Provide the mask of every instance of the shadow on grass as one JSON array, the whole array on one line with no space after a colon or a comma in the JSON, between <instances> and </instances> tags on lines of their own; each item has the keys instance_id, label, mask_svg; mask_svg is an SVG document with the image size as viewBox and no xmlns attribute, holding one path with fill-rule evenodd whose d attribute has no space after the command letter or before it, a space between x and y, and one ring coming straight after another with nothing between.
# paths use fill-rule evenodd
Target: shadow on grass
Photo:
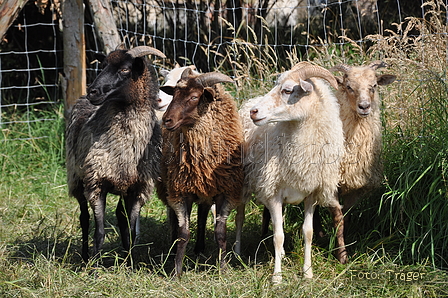
<instances>
[{"instance_id":1,"label":"shadow on grass","mask_svg":"<svg viewBox=\"0 0 448 298\"><path fill-rule=\"evenodd\" d=\"M141 216L141 227L139 243L132 248L132 256L124 251L122 245L118 227L116 223L115 210L106 208L105 227L106 234L99 265L105 268L111 268L117 266L123 266L136 269L145 268L155 273L164 276L171 275L174 267L174 259L175 251L170 234L170 227L165 217L160 218L152 217L151 214ZM71 222L67 219L62 223L58 220L54 220L58 215L48 215L54 218L37 223L31 232L20 235L7 246L7 259L12 263L18 262L32 264L43 258L58 263L67 269L75 271L95 267L95 262L84 263L81 257L81 231L78 220L79 210ZM241 268L269 262L274 254L272 236L261 240L261 228L257 218L246 222L243 228L242 251L241 256L236 256L232 250L235 239L233 218L228 221L227 236L227 246L229 263L232 267ZM193 270L203 271L218 268L218 249L215 241L211 215L207 224L205 252L197 256L193 251L196 239L196 219L192 213L191 226L191 238L187 248L184 264L184 271ZM286 234L285 241L285 251L293 250L293 242L291 235ZM90 224L90 235L89 242L90 254L92 254L94 223L91 217Z\"/></svg>"}]
</instances>

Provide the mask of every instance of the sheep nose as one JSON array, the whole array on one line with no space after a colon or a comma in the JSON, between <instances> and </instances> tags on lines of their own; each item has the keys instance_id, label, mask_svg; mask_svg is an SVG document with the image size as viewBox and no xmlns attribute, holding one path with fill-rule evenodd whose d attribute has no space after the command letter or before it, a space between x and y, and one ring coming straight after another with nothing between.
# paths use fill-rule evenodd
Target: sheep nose
<instances>
[{"instance_id":1,"label":"sheep nose","mask_svg":"<svg viewBox=\"0 0 448 298\"><path fill-rule=\"evenodd\" d=\"M98 89L91 89L88 91L88 95L90 96L94 96L98 95L99 91Z\"/></svg>"},{"instance_id":2,"label":"sheep nose","mask_svg":"<svg viewBox=\"0 0 448 298\"><path fill-rule=\"evenodd\" d=\"M163 121L164 125L167 126L172 123L172 119L170 118L165 118Z\"/></svg>"},{"instance_id":3,"label":"sheep nose","mask_svg":"<svg viewBox=\"0 0 448 298\"><path fill-rule=\"evenodd\" d=\"M250 111L250 115L251 119L253 119L257 117L258 109L251 109Z\"/></svg>"},{"instance_id":4,"label":"sheep nose","mask_svg":"<svg viewBox=\"0 0 448 298\"><path fill-rule=\"evenodd\" d=\"M362 102L358 104L358 107L359 109L364 111L370 108L370 103L368 102Z\"/></svg>"}]
</instances>

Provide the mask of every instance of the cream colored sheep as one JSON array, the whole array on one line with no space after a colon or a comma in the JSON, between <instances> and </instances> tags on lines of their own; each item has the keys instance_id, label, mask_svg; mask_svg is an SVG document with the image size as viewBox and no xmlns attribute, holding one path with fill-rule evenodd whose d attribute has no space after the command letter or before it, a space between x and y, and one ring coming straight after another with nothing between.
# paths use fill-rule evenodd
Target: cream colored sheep
<instances>
[{"instance_id":1,"label":"cream colored sheep","mask_svg":"<svg viewBox=\"0 0 448 298\"><path fill-rule=\"evenodd\" d=\"M305 254L303 269L305 278L313 278L311 263L311 242L313 234L312 217L316 205L329 206L339 214L339 220L337 224L337 238L339 247L338 258L343 263L347 262L343 236L343 218L337 195L337 188L339 180L339 168L344 149L342 125L339 115L339 105L327 82L337 89L337 83L334 77L329 71L306 62L301 62L280 76L275 87L262 98L254 99L257 103L250 110L250 117L256 126L249 124L249 114L243 115L243 126L245 133L245 178L244 195L247 200L253 193L258 201L266 206L272 217L274 237L275 261L273 283L281 282L281 260L284 253L283 245L284 239L282 209L283 203L298 204L303 201L305 205L305 216L303 227ZM241 111L248 110L244 106Z\"/></svg>"},{"instance_id":2,"label":"cream colored sheep","mask_svg":"<svg viewBox=\"0 0 448 298\"><path fill-rule=\"evenodd\" d=\"M382 145L382 129L380 108L381 104L377 88L380 86L387 85L395 81L396 76L388 74L377 75L376 70L381 67L386 67L386 64L380 61L376 61L364 66L349 66L344 64L333 67L329 71L340 71L345 74L341 77L336 77L339 87L336 96L340 104L340 113L345 139L345 153L341 163L339 189L339 195L342 200L344 213L348 212L360 198L381 185L383 177L383 167L381 159Z\"/></svg>"}]
</instances>

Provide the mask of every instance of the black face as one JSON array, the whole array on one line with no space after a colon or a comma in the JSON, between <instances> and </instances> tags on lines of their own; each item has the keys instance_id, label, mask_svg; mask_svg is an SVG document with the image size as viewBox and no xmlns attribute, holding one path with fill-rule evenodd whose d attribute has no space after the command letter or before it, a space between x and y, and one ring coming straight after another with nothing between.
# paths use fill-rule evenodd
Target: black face
<instances>
[{"instance_id":1,"label":"black face","mask_svg":"<svg viewBox=\"0 0 448 298\"><path fill-rule=\"evenodd\" d=\"M93 105L101 105L107 100L112 100L125 101L127 97L125 85L129 84L130 80L140 76L144 68L144 61L140 58L133 58L123 50L118 50L111 53L106 57L103 70L96 78L92 84L88 87L87 94L87 98Z\"/></svg>"}]
</instances>

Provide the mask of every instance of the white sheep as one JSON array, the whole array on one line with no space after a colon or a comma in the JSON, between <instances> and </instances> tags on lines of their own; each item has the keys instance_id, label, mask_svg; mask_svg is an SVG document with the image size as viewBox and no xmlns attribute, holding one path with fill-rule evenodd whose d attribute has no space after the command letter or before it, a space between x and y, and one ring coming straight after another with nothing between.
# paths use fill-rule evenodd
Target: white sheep
<instances>
[{"instance_id":1,"label":"white sheep","mask_svg":"<svg viewBox=\"0 0 448 298\"><path fill-rule=\"evenodd\" d=\"M272 217L275 253L275 262L273 283L281 282L281 260L284 254L283 244L284 240L282 207L284 203L297 204L304 201L305 207L305 217L303 226L305 257L303 269L305 277L312 278L311 257L311 242L313 234L312 218L316 204L333 208L340 216L337 224L338 258L344 264L347 260L343 236L343 217L337 195L337 187L339 179L339 166L344 149L342 125L339 115L339 106L336 99L328 85L323 79L329 82L336 89L337 83L333 75L327 70L303 61L285 73L281 74L275 87L266 95L253 101L258 102L250 110L250 117L256 126L250 127L248 114L243 115L243 126L245 133L245 179L244 194L246 198L254 194L258 201L266 206ZM243 111L248 109L243 107Z\"/></svg>"}]
</instances>

